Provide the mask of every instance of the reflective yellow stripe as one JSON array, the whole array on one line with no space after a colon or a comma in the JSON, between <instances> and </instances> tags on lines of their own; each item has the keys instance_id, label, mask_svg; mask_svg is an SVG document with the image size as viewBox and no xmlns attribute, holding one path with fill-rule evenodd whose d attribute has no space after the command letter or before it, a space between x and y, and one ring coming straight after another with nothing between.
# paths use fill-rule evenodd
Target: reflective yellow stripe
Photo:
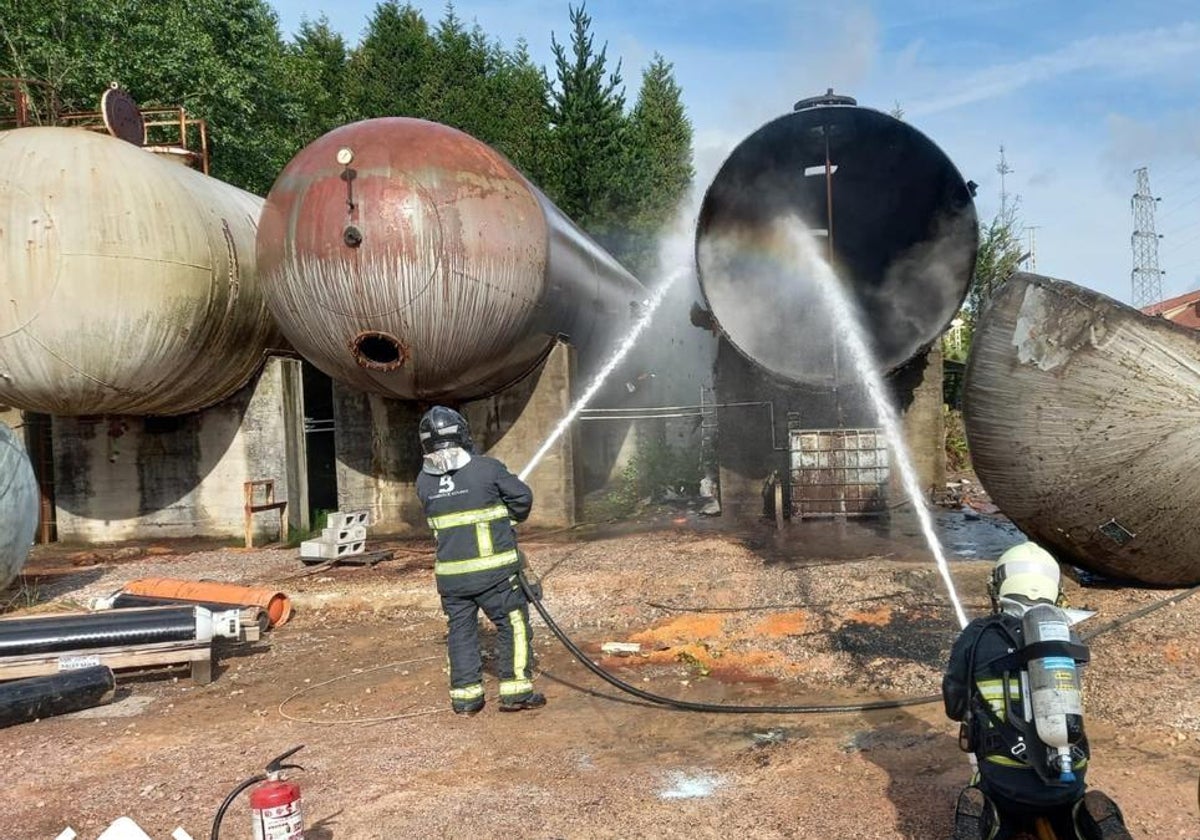
<instances>
[{"instance_id":1,"label":"reflective yellow stripe","mask_svg":"<svg viewBox=\"0 0 1200 840\"><path fill-rule=\"evenodd\" d=\"M507 696L525 694L530 694L533 690L533 682L527 679L517 679L501 681L499 689L501 696Z\"/></svg>"},{"instance_id":2,"label":"reflective yellow stripe","mask_svg":"<svg viewBox=\"0 0 1200 840\"><path fill-rule=\"evenodd\" d=\"M475 525L478 550L479 557L490 557L493 553L493 546L490 522L481 522Z\"/></svg>"},{"instance_id":3,"label":"reflective yellow stripe","mask_svg":"<svg viewBox=\"0 0 1200 840\"><path fill-rule=\"evenodd\" d=\"M510 623L513 629L513 673L519 679L525 679L529 676L527 672L528 662L528 630L526 622L521 610L512 610L508 615Z\"/></svg>"},{"instance_id":4,"label":"reflective yellow stripe","mask_svg":"<svg viewBox=\"0 0 1200 840\"><path fill-rule=\"evenodd\" d=\"M435 561L435 575L457 575L500 568L517 562L518 558L516 549L491 556L470 559L447 561Z\"/></svg>"},{"instance_id":5,"label":"reflective yellow stripe","mask_svg":"<svg viewBox=\"0 0 1200 840\"><path fill-rule=\"evenodd\" d=\"M471 700L484 696L484 687L481 682L470 686L455 688L451 688L449 693L452 700Z\"/></svg>"},{"instance_id":6,"label":"reflective yellow stripe","mask_svg":"<svg viewBox=\"0 0 1200 840\"><path fill-rule=\"evenodd\" d=\"M988 755L984 759L991 763L1003 766L1012 767L1028 767L1027 763L1009 757L1004 755Z\"/></svg>"},{"instance_id":7,"label":"reflective yellow stripe","mask_svg":"<svg viewBox=\"0 0 1200 840\"><path fill-rule=\"evenodd\" d=\"M509 514L507 507L502 504L486 508L459 512L430 517L426 520L430 528L437 530L492 521L507 518Z\"/></svg>"}]
</instances>

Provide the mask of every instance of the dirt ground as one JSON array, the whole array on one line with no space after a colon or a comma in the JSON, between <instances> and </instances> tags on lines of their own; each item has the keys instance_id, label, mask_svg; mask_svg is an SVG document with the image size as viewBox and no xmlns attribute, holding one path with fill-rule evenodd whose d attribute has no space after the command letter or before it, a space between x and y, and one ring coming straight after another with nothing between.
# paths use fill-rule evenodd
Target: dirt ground
<instances>
[{"instance_id":1,"label":"dirt ground","mask_svg":"<svg viewBox=\"0 0 1200 840\"><path fill-rule=\"evenodd\" d=\"M545 709L513 715L496 710L494 677L488 676L489 706L473 719L448 713L443 627L425 543L388 543L398 554L376 568L336 568L277 584L294 599L295 617L254 644L219 648L215 682L198 688L183 673L122 676L114 704L11 728L0 734L4 787L0 839L53 838L68 825L89 840L119 816L129 815L156 839L181 826L202 840L225 793L275 755L299 743L308 840L426 837L598 838L941 838L949 835L954 798L970 772L939 702L866 713L725 714L673 711L623 695L583 669L540 620L533 619ZM911 523L882 527L805 523L777 532L763 524L737 528L680 511L624 527L522 535L532 568L545 582L545 604L557 622L594 658L622 679L645 690L692 701L746 704L849 704L938 694L943 663L958 626L940 577ZM1200 768L1200 596L1166 607L1092 640L1084 687L1093 759L1088 781L1118 800L1136 838L1200 838L1197 785ZM249 550L178 545L84 552L38 548L20 588L0 596L14 614L80 606L133 578L149 575L269 582L305 571L292 549ZM970 616L985 611L986 561L1020 537L1000 518L950 512L940 518L954 579ZM1065 584L1073 605L1100 612L1081 627L1085 632L1177 592L1080 586L1073 578ZM251 837L244 796L224 821L223 838ZM639 655L603 656L600 645L613 641L639 643Z\"/></svg>"}]
</instances>

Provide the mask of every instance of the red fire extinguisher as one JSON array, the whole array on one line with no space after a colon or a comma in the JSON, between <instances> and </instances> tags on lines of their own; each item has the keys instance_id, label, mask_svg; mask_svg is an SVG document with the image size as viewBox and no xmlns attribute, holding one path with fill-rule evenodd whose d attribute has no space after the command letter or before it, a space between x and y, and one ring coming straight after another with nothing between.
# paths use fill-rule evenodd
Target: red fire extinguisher
<instances>
[{"instance_id":1,"label":"red fire extinguisher","mask_svg":"<svg viewBox=\"0 0 1200 840\"><path fill-rule=\"evenodd\" d=\"M301 749L300 745L272 759L265 768L265 773L256 775L242 782L228 795L216 814L209 840L219 840L219 831L226 811L235 798L248 787L255 785L250 794L250 801L254 840L303 840L304 831L300 787L296 782L284 779L282 773L286 769L305 769L299 765L282 763Z\"/></svg>"}]
</instances>

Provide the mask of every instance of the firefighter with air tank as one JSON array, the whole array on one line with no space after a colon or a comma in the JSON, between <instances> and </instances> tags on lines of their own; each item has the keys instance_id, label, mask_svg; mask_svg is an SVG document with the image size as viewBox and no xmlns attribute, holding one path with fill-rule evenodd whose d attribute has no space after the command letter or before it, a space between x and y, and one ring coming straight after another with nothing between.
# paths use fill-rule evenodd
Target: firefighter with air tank
<instances>
[{"instance_id":1,"label":"firefighter with air tank","mask_svg":"<svg viewBox=\"0 0 1200 840\"><path fill-rule=\"evenodd\" d=\"M961 792L956 808L953 840L1000 840L1029 833L1038 838L1055 837L1059 840L1131 840L1117 804L1098 790L1084 790L1089 748L1083 725L1082 700L1078 668L1088 660L1088 649L1080 643L1063 608L1058 564L1048 552L1030 541L1005 550L991 572L988 588L994 612L971 622L955 640L942 684L946 715L962 723L960 743L971 755L976 772L970 785Z\"/></svg>"}]
</instances>

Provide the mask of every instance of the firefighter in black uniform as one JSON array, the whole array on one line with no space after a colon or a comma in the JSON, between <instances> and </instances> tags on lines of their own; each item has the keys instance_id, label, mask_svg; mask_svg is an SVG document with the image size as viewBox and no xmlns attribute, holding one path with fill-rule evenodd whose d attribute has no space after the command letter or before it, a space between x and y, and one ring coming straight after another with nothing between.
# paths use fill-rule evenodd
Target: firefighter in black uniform
<instances>
[{"instance_id":1,"label":"firefighter in black uniform","mask_svg":"<svg viewBox=\"0 0 1200 840\"><path fill-rule=\"evenodd\" d=\"M478 631L478 612L481 608L497 629L497 670L501 711L517 711L545 706L545 697L533 691L531 630L528 619L528 602L520 584L521 559L513 525L528 518L532 505L532 491L498 460L474 453L467 422L457 411L436 405L421 418L418 431L425 459L417 481L417 492L437 542L435 578L448 624L447 644L450 667L450 694L453 711L470 716L483 709L485 701Z\"/></svg>"},{"instance_id":2,"label":"firefighter in black uniform","mask_svg":"<svg viewBox=\"0 0 1200 840\"><path fill-rule=\"evenodd\" d=\"M1119 807L1099 790L1084 791L1089 749L1081 724L1071 751L1073 782L1046 778L1034 765L1036 730L1013 724L1012 720L1025 721L1020 678L1012 667L1013 657L1024 645L1021 617L1025 609L1037 603L1057 604L1061 598L1059 566L1051 554L1028 541L1009 549L997 560L988 583L994 613L972 621L954 642L942 687L946 715L963 723L962 747L972 753L977 773L960 795L956 806L954 840L1000 840L1038 831L1033 821L1041 819L1052 828L1058 840L1130 840ZM1007 685L1009 703L1003 702ZM1072 643L1079 642L1072 630Z\"/></svg>"}]
</instances>

